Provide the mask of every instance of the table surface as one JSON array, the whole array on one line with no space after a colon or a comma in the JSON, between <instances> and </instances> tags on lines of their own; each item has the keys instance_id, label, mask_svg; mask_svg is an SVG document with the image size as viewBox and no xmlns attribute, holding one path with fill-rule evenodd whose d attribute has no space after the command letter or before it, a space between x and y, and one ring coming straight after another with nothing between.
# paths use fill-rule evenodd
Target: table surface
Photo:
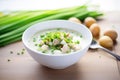
<instances>
[{"instance_id":1,"label":"table surface","mask_svg":"<svg viewBox=\"0 0 120 80\"><path fill-rule=\"evenodd\" d=\"M103 51L98 49L99 50L88 50L88 52L75 64L65 69L61 70L56 70L45 67L39 64L34 60L31 57L27 52L27 51L22 55L23 54L18 55L17 53L22 51L22 49L24 49L23 43L20 41L4 47L0 48L0 80L120 80L120 62L115 59L115 58ZM101 35L106 30L112 28L110 29L115 29L118 33L117 43L115 45L113 49L113 51L120 55L120 50L119 52L120 46L120 12L106 12L106 13L102 20L98 21L98 23L101 27ZM11 55L10 51L14 51L13 52ZM11 61L8 61L9 60Z\"/></svg>"}]
</instances>

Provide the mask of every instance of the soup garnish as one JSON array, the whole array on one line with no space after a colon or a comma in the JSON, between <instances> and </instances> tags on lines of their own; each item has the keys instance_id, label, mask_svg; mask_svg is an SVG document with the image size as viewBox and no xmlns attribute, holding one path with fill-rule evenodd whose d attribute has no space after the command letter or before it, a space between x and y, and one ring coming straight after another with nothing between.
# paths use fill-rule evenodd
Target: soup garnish
<instances>
[{"instance_id":1,"label":"soup garnish","mask_svg":"<svg viewBox=\"0 0 120 80\"><path fill-rule=\"evenodd\" d=\"M45 54L69 54L69 53L77 51L81 49L81 45L82 35L79 33L71 30L59 28L55 29L52 29L46 30L39 32L34 35L33 36L30 40L30 42L33 47L34 48L39 51L40 51Z\"/></svg>"}]
</instances>

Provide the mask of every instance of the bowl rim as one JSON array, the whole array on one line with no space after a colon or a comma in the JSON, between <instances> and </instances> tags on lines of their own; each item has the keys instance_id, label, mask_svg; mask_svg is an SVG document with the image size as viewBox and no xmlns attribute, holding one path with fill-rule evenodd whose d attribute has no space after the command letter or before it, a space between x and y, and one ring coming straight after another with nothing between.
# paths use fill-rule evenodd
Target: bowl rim
<instances>
[{"instance_id":1,"label":"bowl rim","mask_svg":"<svg viewBox=\"0 0 120 80\"><path fill-rule=\"evenodd\" d=\"M90 31L85 25L74 22L66 20L47 20L49 21L45 21L37 23L31 26L24 31L22 37L22 41L25 47L34 52L35 53L40 54L46 56L67 56L77 54L82 51L91 44L92 40L92 33ZM91 43L89 43L83 48L77 51L73 52L72 52L69 54L57 55L45 54L41 53L43 52L37 51L34 49L30 48L27 44L24 39L24 37L27 32L27 30L28 32L30 28L35 27L35 25L37 25L41 23L53 22L51 21L53 21L61 21L73 23L79 25L83 26L86 30L87 31L91 34L89 34L90 36L90 40L89 38L90 42ZM49 28L48 27L48 29L49 29ZM53 27L53 29L54 29L54 28ZM67 28L66 27L66 29L67 29ZM46 30L46 29L45 28L45 30Z\"/></svg>"}]
</instances>

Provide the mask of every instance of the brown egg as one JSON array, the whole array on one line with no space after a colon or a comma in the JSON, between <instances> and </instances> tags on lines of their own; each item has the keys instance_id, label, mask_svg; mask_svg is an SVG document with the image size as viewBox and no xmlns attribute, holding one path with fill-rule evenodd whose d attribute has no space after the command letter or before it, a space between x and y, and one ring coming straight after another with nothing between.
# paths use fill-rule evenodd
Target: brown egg
<instances>
[{"instance_id":1,"label":"brown egg","mask_svg":"<svg viewBox=\"0 0 120 80\"><path fill-rule=\"evenodd\" d=\"M93 24L89 27L91 28L89 28L94 38L95 37L99 37L100 31L100 26L96 23Z\"/></svg>"},{"instance_id":2,"label":"brown egg","mask_svg":"<svg viewBox=\"0 0 120 80\"><path fill-rule=\"evenodd\" d=\"M94 23L96 23L96 20L95 19L91 17L87 17L84 21L84 23L88 28Z\"/></svg>"},{"instance_id":3,"label":"brown egg","mask_svg":"<svg viewBox=\"0 0 120 80\"><path fill-rule=\"evenodd\" d=\"M104 47L107 48L112 48L113 47L113 43L112 39L108 36L102 36L99 40L99 44Z\"/></svg>"},{"instance_id":4,"label":"brown egg","mask_svg":"<svg viewBox=\"0 0 120 80\"><path fill-rule=\"evenodd\" d=\"M118 36L117 32L114 30L108 30L104 32L105 37L106 36L109 36L114 42Z\"/></svg>"},{"instance_id":5,"label":"brown egg","mask_svg":"<svg viewBox=\"0 0 120 80\"><path fill-rule=\"evenodd\" d=\"M72 17L67 20L74 22L82 24L80 23L82 23L79 19L75 17Z\"/></svg>"}]
</instances>

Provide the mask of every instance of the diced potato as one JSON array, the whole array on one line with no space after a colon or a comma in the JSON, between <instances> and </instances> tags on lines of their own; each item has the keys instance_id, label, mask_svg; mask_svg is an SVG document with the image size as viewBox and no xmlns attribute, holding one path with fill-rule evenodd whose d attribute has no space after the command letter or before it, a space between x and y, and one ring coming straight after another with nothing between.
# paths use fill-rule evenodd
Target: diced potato
<instances>
[{"instance_id":1,"label":"diced potato","mask_svg":"<svg viewBox=\"0 0 120 80\"><path fill-rule=\"evenodd\" d=\"M73 46L73 50L75 50L76 51L81 49L80 45L78 44L77 44Z\"/></svg>"},{"instance_id":2,"label":"diced potato","mask_svg":"<svg viewBox=\"0 0 120 80\"><path fill-rule=\"evenodd\" d=\"M73 36L69 34L68 33L67 38L73 38Z\"/></svg>"},{"instance_id":3,"label":"diced potato","mask_svg":"<svg viewBox=\"0 0 120 80\"><path fill-rule=\"evenodd\" d=\"M41 46L42 51L47 51L49 49L48 45L45 45L45 44Z\"/></svg>"},{"instance_id":4,"label":"diced potato","mask_svg":"<svg viewBox=\"0 0 120 80\"><path fill-rule=\"evenodd\" d=\"M53 40L53 45L58 45L60 42L60 40L56 39Z\"/></svg>"},{"instance_id":5,"label":"diced potato","mask_svg":"<svg viewBox=\"0 0 120 80\"><path fill-rule=\"evenodd\" d=\"M71 47L69 48L73 48L75 44L73 43L71 43L67 44Z\"/></svg>"},{"instance_id":6,"label":"diced potato","mask_svg":"<svg viewBox=\"0 0 120 80\"><path fill-rule=\"evenodd\" d=\"M64 39L63 41L62 39L61 44L65 45L66 44L67 44Z\"/></svg>"},{"instance_id":7,"label":"diced potato","mask_svg":"<svg viewBox=\"0 0 120 80\"><path fill-rule=\"evenodd\" d=\"M61 50L63 53L68 53L70 50L69 46L66 44L67 45L63 45L63 48L62 46Z\"/></svg>"}]
</instances>

